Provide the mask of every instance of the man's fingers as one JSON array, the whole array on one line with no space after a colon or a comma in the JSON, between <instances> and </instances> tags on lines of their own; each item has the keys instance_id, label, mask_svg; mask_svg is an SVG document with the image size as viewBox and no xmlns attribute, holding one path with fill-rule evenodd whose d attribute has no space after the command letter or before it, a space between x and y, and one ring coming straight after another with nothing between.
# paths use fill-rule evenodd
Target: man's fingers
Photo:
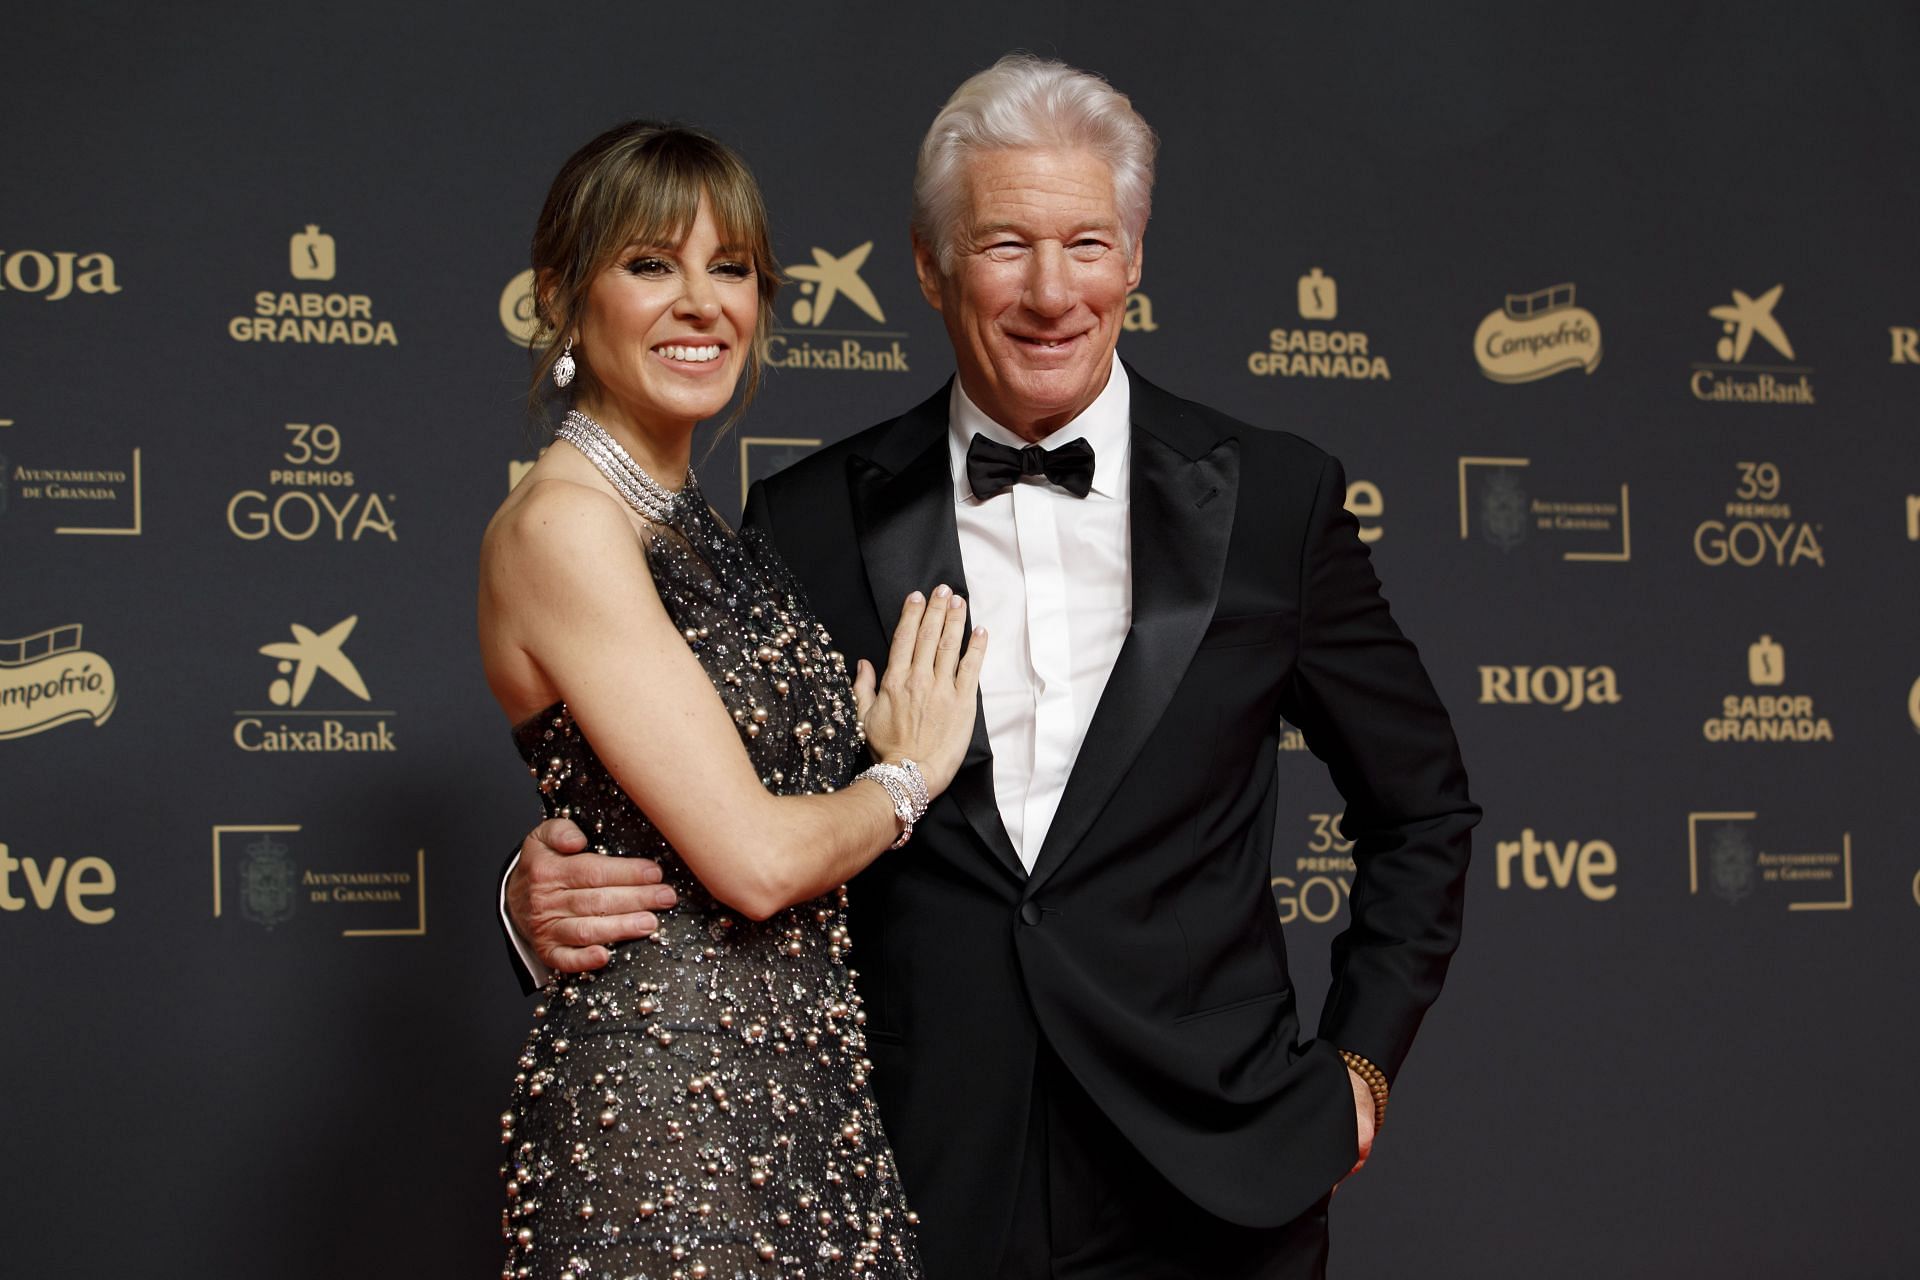
<instances>
[{"instance_id":1,"label":"man's fingers","mask_svg":"<svg viewBox=\"0 0 1920 1280\"><path fill-rule=\"evenodd\" d=\"M920 618L912 656L913 667L919 671L931 671L949 609L951 594L945 583L935 588Z\"/></svg>"},{"instance_id":2,"label":"man's fingers","mask_svg":"<svg viewBox=\"0 0 1920 1280\"><path fill-rule=\"evenodd\" d=\"M890 644L887 669L889 673L897 672L904 675L912 660L918 628L926 607L926 597L916 590L905 601Z\"/></svg>"},{"instance_id":3,"label":"man's fingers","mask_svg":"<svg viewBox=\"0 0 1920 1280\"><path fill-rule=\"evenodd\" d=\"M561 866L551 886L557 889L578 891L587 889L632 887L655 884L661 882L662 874L657 863L650 859L607 855L580 855L568 858Z\"/></svg>"},{"instance_id":4,"label":"man's fingers","mask_svg":"<svg viewBox=\"0 0 1920 1280\"><path fill-rule=\"evenodd\" d=\"M653 912L642 911L616 915L566 917L554 921L547 932L553 946L577 949L628 941L646 937L658 931L659 919Z\"/></svg>"},{"instance_id":5,"label":"man's fingers","mask_svg":"<svg viewBox=\"0 0 1920 1280\"><path fill-rule=\"evenodd\" d=\"M965 600L957 594L950 598L943 622L934 663L934 674L942 680L951 680L956 670L966 629L967 610Z\"/></svg>"},{"instance_id":6,"label":"man's fingers","mask_svg":"<svg viewBox=\"0 0 1920 1280\"><path fill-rule=\"evenodd\" d=\"M556 896L550 907L546 902L542 902L543 914L550 918L617 916L642 911L665 909L675 905L676 895L671 886L659 885L632 886L624 885L570 890Z\"/></svg>"},{"instance_id":7,"label":"man's fingers","mask_svg":"<svg viewBox=\"0 0 1920 1280\"><path fill-rule=\"evenodd\" d=\"M540 823L523 843L523 856L535 852L538 846L556 853L569 854L583 851L589 845L586 836L574 822L565 818L553 818Z\"/></svg>"},{"instance_id":8,"label":"man's fingers","mask_svg":"<svg viewBox=\"0 0 1920 1280\"><path fill-rule=\"evenodd\" d=\"M576 973L594 970L604 967L610 961L610 952L603 946L578 947L554 946L541 949L538 956L549 970L566 973Z\"/></svg>"}]
</instances>

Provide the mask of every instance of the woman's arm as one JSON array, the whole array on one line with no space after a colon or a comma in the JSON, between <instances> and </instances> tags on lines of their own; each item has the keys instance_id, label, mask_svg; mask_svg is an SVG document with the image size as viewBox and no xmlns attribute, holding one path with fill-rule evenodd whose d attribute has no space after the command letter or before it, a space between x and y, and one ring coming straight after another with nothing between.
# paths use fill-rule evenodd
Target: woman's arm
<instances>
[{"instance_id":1,"label":"woman's arm","mask_svg":"<svg viewBox=\"0 0 1920 1280\"><path fill-rule=\"evenodd\" d=\"M565 702L601 761L715 897L756 920L825 892L859 872L894 841L899 826L885 789L866 780L831 795L776 797L763 787L736 729L705 673L666 613L630 520L612 498L574 483L543 481L490 532L482 569L483 651L490 656L517 647ZM971 736L984 635L961 656L965 603L943 595L930 602L908 601L896 634L883 689L862 661L854 690L873 743L919 763L933 794L949 783Z\"/></svg>"}]
</instances>

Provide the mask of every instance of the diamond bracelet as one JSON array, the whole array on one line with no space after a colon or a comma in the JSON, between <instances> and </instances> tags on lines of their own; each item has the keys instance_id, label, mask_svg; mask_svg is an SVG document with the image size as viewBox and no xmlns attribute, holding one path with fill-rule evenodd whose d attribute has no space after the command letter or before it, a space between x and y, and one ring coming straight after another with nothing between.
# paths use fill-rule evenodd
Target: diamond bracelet
<instances>
[{"instance_id":1,"label":"diamond bracelet","mask_svg":"<svg viewBox=\"0 0 1920 1280\"><path fill-rule=\"evenodd\" d=\"M889 849L898 849L908 842L918 821L924 816L931 799L917 763L909 759L903 759L898 764L876 763L856 776L855 781L866 779L876 782L886 791L893 805L895 816L905 825Z\"/></svg>"}]
</instances>

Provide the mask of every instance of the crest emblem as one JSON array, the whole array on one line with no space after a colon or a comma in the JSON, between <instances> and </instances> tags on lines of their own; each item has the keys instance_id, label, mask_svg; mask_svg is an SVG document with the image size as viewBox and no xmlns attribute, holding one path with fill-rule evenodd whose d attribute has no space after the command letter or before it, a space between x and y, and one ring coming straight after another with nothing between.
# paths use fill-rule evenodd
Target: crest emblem
<instances>
[{"instance_id":1,"label":"crest emblem","mask_svg":"<svg viewBox=\"0 0 1920 1280\"><path fill-rule=\"evenodd\" d=\"M1730 825L1721 827L1714 836L1709 853L1709 866L1713 892L1731 904L1753 894L1754 855L1742 830Z\"/></svg>"},{"instance_id":2,"label":"crest emblem","mask_svg":"<svg viewBox=\"0 0 1920 1280\"><path fill-rule=\"evenodd\" d=\"M1525 540L1527 529L1527 496L1518 479L1510 470L1499 470L1488 479L1482 492L1481 529L1486 539L1504 552L1509 551Z\"/></svg>"},{"instance_id":3,"label":"crest emblem","mask_svg":"<svg viewBox=\"0 0 1920 1280\"><path fill-rule=\"evenodd\" d=\"M242 913L248 920L269 929L290 919L293 912L295 893L294 871L288 857L288 847L267 833L245 847L239 870Z\"/></svg>"}]
</instances>

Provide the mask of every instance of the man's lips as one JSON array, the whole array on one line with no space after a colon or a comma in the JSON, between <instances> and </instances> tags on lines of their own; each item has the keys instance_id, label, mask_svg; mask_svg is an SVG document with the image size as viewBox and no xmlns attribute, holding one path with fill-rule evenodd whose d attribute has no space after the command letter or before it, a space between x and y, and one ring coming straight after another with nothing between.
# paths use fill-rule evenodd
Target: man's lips
<instances>
[{"instance_id":1,"label":"man's lips","mask_svg":"<svg viewBox=\"0 0 1920 1280\"><path fill-rule=\"evenodd\" d=\"M1068 349L1081 338L1085 337L1085 331L1062 335L1029 335L1010 333L1006 335L1016 344L1026 349L1038 352L1048 352Z\"/></svg>"}]
</instances>

